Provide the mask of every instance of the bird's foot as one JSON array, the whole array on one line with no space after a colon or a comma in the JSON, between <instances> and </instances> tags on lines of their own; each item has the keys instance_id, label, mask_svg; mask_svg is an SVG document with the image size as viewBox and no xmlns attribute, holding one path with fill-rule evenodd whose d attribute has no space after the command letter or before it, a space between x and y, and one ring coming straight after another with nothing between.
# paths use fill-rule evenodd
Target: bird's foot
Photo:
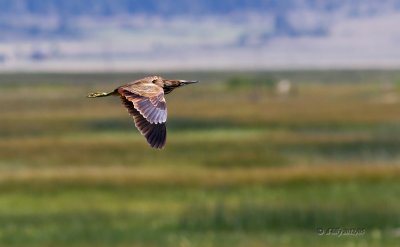
<instances>
[{"instance_id":1,"label":"bird's foot","mask_svg":"<svg viewBox=\"0 0 400 247\"><path fill-rule=\"evenodd\" d=\"M91 98L100 97L109 95L108 93L102 92L94 92L96 93L91 93L86 97Z\"/></svg>"}]
</instances>

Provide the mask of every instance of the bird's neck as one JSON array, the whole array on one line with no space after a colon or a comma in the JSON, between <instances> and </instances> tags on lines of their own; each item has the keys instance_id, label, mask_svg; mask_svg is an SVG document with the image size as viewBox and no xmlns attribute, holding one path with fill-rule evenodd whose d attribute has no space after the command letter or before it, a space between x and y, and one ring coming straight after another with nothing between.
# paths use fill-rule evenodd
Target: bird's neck
<instances>
[{"instance_id":1,"label":"bird's neck","mask_svg":"<svg viewBox=\"0 0 400 247\"><path fill-rule=\"evenodd\" d=\"M164 94L168 94L174 90L176 88L172 86L164 86L163 88Z\"/></svg>"}]
</instances>

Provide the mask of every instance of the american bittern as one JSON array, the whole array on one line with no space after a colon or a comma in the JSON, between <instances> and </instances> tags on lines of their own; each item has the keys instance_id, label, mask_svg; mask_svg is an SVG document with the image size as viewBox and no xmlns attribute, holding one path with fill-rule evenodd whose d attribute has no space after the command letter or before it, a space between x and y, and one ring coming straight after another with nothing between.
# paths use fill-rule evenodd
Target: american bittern
<instances>
[{"instance_id":1,"label":"american bittern","mask_svg":"<svg viewBox=\"0 0 400 247\"><path fill-rule=\"evenodd\" d=\"M151 147L159 149L163 148L166 142L166 128L165 124L167 119L167 109L164 94L167 94L171 92L176 88L184 85L198 82L199 81L177 80L166 80L159 76L150 76L126 84L117 88L113 91L108 93L103 92L97 93L92 93L88 95L89 98L102 97L113 95L120 97L124 105L134 120L136 128L144 135Z\"/></svg>"}]
</instances>

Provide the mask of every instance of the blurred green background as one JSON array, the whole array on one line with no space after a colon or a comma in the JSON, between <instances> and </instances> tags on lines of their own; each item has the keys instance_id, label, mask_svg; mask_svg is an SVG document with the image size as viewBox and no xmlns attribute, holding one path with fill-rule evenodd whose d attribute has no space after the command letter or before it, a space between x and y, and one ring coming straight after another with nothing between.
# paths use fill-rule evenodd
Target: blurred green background
<instances>
[{"instance_id":1,"label":"blurred green background","mask_svg":"<svg viewBox=\"0 0 400 247\"><path fill-rule=\"evenodd\" d=\"M143 77L144 73L56 74L2 73L0 80L0 246L248 246L397 246L400 241L400 71L335 70L329 71L209 72L162 74L164 78L197 79L202 83L177 89L167 97L168 111L168 133L166 149L152 150L135 128L132 120L117 97L86 99L87 93L94 91L109 91L122 84ZM319 229L327 231L332 228L361 230L363 234L349 236L319 235Z\"/></svg>"}]
</instances>

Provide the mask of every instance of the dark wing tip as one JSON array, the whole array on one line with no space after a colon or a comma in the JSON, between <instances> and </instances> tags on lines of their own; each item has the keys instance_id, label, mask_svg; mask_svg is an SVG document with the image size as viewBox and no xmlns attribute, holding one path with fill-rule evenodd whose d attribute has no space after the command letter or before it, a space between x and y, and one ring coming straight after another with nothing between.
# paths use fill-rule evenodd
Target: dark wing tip
<instances>
[{"instance_id":1,"label":"dark wing tip","mask_svg":"<svg viewBox=\"0 0 400 247\"><path fill-rule=\"evenodd\" d=\"M164 123L160 124L149 124L151 126L151 128L145 135L147 141L150 145L152 148L161 149L165 146L166 142L166 127Z\"/></svg>"}]
</instances>

